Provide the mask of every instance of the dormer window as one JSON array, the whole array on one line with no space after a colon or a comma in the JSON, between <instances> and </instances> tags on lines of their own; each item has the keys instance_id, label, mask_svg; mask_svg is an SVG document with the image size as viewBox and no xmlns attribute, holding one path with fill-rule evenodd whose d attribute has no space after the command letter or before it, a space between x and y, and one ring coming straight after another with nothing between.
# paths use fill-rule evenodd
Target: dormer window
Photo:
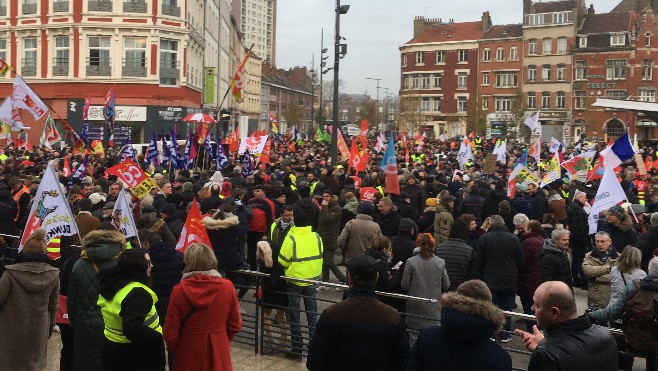
<instances>
[{"instance_id":1,"label":"dormer window","mask_svg":"<svg viewBox=\"0 0 658 371\"><path fill-rule=\"evenodd\" d=\"M586 48L587 46L587 36L580 36L579 39L579 47L582 48Z\"/></svg>"},{"instance_id":2,"label":"dormer window","mask_svg":"<svg viewBox=\"0 0 658 371\"><path fill-rule=\"evenodd\" d=\"M625 34L617 34L615 35L611 35L610 40L610 45L613 46L623 46L627 43L626 42Z\"/></svg>"}]
</instances>

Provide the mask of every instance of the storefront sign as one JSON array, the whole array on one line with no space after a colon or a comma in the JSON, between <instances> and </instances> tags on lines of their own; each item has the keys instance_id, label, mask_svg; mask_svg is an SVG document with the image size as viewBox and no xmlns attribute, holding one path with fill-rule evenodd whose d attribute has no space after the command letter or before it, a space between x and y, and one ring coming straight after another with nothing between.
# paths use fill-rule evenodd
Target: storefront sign
<instances>
[{"instance_id":1,"label":"storefront sign","mask_svg":"<svg viewBox=\"0 0 658 371\"><path fill-rule=\"evenodd\" d=\"M181 121L185 116L187 112L187 109L183 107L157 107L157 119L160 121L167 121L176 122Z\"/></svg>"},{"instance_id":2,"label":"storefront sign","mask_svg":"<svg viewBox=\"0 0 658 371\"><path fill-rule=\"evenodd\" d=\"M147 111L146 107L140 106L116 106L115 109L116 114L115 118L115 122L145 122L147 117L146 113ZM103 106L90 106L88 113L88 119L91 121L104 121L105 119L103 113Z\"/></svg>"}]
</instances>

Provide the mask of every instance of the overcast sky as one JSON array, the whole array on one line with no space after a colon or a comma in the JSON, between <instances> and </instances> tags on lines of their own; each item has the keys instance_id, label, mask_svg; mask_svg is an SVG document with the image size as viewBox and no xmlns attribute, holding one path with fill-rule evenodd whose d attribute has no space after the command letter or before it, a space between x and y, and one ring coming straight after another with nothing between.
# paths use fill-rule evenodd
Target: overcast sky
<instances>
[{"instance_id":1,"label":"overcast sky","mask_svg":"<svg viewBox=\"0 0 658 371\"><path fill-rule=\"evenodd\" d=\"M368 93L374 98L376 94L376 82L365 77L380 78L380 100L384 97L384 88L388 88L388 92L397 94L400 82L399 47L413 37L413 20L416 15L431 18L453 19L457 22L475 21L480 20L483 11L489 11L494 24L522 23L522 0L475 1L471 0L341 0L341 4L350 4L349 12L341 17L340 34L347 39L348 53L341 61L339 78L345 82L342 92L349 93ZM277 67L285 69L296 66L312 66L313 54L315 54L315 65L318 66L320 57L321 29L324 28L324 46L329 49L328 66L333 66L333 42L335 22L335 0L277 0L277 20L276 61ZM597 13L609 12L620 0L589 0L587 6L592 2ZM333 80L333 70L324 75L324 80Z\"/></svg>"}]
</instances>

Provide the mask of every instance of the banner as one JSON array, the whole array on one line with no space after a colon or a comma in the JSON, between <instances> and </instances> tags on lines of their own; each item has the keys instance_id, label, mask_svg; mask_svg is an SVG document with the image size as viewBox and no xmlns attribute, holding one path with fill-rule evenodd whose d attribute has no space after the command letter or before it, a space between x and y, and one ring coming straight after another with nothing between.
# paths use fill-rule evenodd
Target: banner
<instances>
[{"instance_id":1,"label":"banner","mask_svg":"<svg viewBox=\"0 0 658 371\"><path fill-rule=\"evenodd\" d=\"M203 218L200 212L197 202L192 202L192 206L187 217L178 242L175 249L182 252L190 245L194 243L202 243L210 247L211 245L205 225L203 223Z\"/></svg>"},{"instance_id":2,"label":"banner","mask_svg":"<svg viewBox=\"0 0 658 371\"><path fill-rule=\"evenodd\" d=\"M522 185L526 186L528 183L533 182L539 184L540 180L534 173L522 164L517 164L513 170L510 174L508 179L508 183L507 196L513 199L516 191L517 187Z\"/></svg>"},{"instance_id":3,"label":"banner","mask_svg":"<svg viewBox=\"0 0 658 371\"><path fill-rule=\"evenodd\" d=\"M15 109L13 100L11 97L7 97L0 106L0 121L9 124L11 127L11 131L19 131L24 128L17 110Z\"/></svg>"},{"instance_id":4,"label":"banner","mask_svg":"<svg viewBox=\"0 0 658 371\"><path fill-rule=\"evenodd\" d=\"M242 154L247 151L252 154L259 154L262 152L265 145L267 141L268 137L267 135L263 136L252 136L241 139L239 148L238 153Z\"/></svg>"},{"instance_id":5,"label":"banner","mask_svg":"<svg viewBox=\"0 0 658 371\"><path fill-rule=\"evenodd\" d=\"M558 156L554 155L552 159L548 163L545 170L546 171L540 187L547 185L561 178L561 171Z\"/></svg>"},{"instance_id":6,"label":"banner","mask_svg":"<svg viewBox=\"0 0 658 371\"><path fill-rule=\"evenodd\" d=\"M13 83L13 92L12 96L14 103L14 107L25 109L31 113L35 120L38 120L44 116L48 111L48 107L44 104L36 93L27 85L23 79L18 76L16 76Z\"/></svg>"},{"instance_id":7,"label":"banner","mask_svg":"<svg viewBox=\"0 0 658 371\"><path fill-rule=\"evenodd\" d=\"M603 176L588 218L589 230L589 234L593 234L597 232L599 216L601 212L605 211L623 201L626 200L626 196L614 172L613 168L608 165L604 168Z\"/></svg>"},{"instance_id":8,"label":"banner","mask_svg":"<svg viewBox=\"0 0 658 371\"><path fill-rule=\"evenodd\" d=\"M21 251L27 238L33 234L36 229L43 228L46 230L46 235L45 240L47 244L52 238L60 236L71 236L79 233L67 201L52 164L48 163L47 167L32 204L26 225L21 238L19 247L19 251Z\"/></svg>"},{"instance_id":9,"label":"banner","mask_svg":"<svg viewBox=\"0 0 658 371\"><path fill-rule=\"evenodd\" d=\"M392 133L389 138L389 141L381 162L380 167L386 174L385 187L386 193L393 194L400 195L400 186L398 178L398 171L396 158L395 153L395 149L394 136Z\"/></svg>"},{"instance_id":10,"label":"banner","mask_svg":"<svg viewBox=\"0 0 658 371\"><path fill-rule=\"evenodd\" d=\"M204 102L204 104L213 104L215 101L215 67L205 67Z\"/></svg>"},{"instance_id":11,"label":"banner","mask_svg":"<svg viewBox=\"0 0 658 371\"><path fill-rule=\"evenodd\" d=\"M40 140L40 146L46 147L52 150L52 146L61 141L61 138L58 132L52 119L50 113L46 120L42 134Z\"/></svg>"},{"instance_id":12,"label":"banner","mask_svg":"<svg viewBox=\"0 0 658 371\"><path fill-rule=\"evenodd\" d=\"M128 238L133 237L137 237L137 229L133 218L133 214L128 202L126 193L124 189L121 189L111 215L111 223L123 234Z\"/></svg>"},{"instance_id":13,"label":"banner","mask_svg":"<svg viewBox=\"0 0 658 371\"><path fill-rule=\"evenodd\" d=\"M116 176L128 186L132 194L141 199L147 195L152 189L157 188L156 182L140 169L139 166L129 159L126 159L126 161L108 169L104 172L107 174Z\"/></svg>"},{"instance_id":14,"label":"banner","mask_svg":"<svg viewBox=\"0 0 658 371\"><path fill-rule=\"evenodd\" d=\"M469 161L474 158L471 147L468 142L468 140L464 141L466 142L462 142L459 151L457 155L457 160L461 169L463 169L465 164Z\"/></svg>"}]
</instances>

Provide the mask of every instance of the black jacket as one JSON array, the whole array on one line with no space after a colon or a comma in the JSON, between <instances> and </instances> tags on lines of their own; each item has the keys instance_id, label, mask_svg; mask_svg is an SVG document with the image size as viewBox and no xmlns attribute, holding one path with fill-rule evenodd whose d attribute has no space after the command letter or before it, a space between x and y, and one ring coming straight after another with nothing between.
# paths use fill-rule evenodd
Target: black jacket
<instances>
[{"instance_id":1,"label":"black jacket","mask_svg":"<svg viewBox=\"0 0 658 371\"><path fill-rule=\"evenodd\" d=\"M318 321L314 336L310 341L306 366L311 371L328 370L402 370L409 351L409 339L399 312L393 308L378 301L372 291L363 291L349 290L347 299L331 306L324 311Z\"/></svg>"},{"instance_id":2,"label":"black jacket","mask_svg":"<svg viewBox=\"0 0 658 371\"><path fill-rule=\"evenodd\" d=\"M473 248L467 244L464 240L456 238L449 238L447 241L437 246L435 253L437 256L445 260L445 264L446 270L450 279L450 286L449 291L454 291L462 283L472 278L476 267L476 262Z\"/></svg>"},{"instance_id":3,"label":"black jacket","mask_svg":"<svg viewBox=\"0 0 658 371\"><path fill-rule=\"evenodd\" d=\"M182 232L184 226L184 222L177 216L171 216L164 219L169 229L176 239L177 240L179 239Z\"/></svg>"},{"instance_id":4,"label":"black jacket","mask_svg":"<svg viewBox=\"0 0 658 371\"><path fill-rule=\"evenodd\" d=\"M158 298L156 305L161 324L164 324L172 288L182 280L182 273L185 266L182 253L175 250L175 245L161 241L149 246L149 250L152 266L151 274L152 280L152 288Z\"/></svg>"},{"instance_id":5,"label":"black jacket","mask_svg":"<svg viewBox=\"0 0 658 371\"><path fill-rule=\"evenodd\" d=\"M410 197L411 203L410 201L411 206L415 209L417 213L421 213L420 212L425 204L427 197L426 193L424 188L418 184L408 185L402 187L402 191L407 193Z\"/></svg>"},{"instance_id":6,"label":"black jacket","mask_svg":"<svg viewBox=\"0 0 658 371\"><path fill-rule=\"evenodd\" d=\"M543 249L540 255L541 273L543 282L552 281L561 281L570 286L572 283L572 276L570 267L570 263L565 253L557 248L551 239L545 239Z\"/></svg>"},{"instance_id":7,"label":"black jacket","mask_svg":"<svg viewBox=\"0 0 658 371\"><path fill-rule=\"evenodd\" d=\"M504 200L511 201L504 190L500 190L496 189L497 190L492 190L489 194L489 198L485 199L484 208L484 219L492 215L499 214L499 204Z\"/></svg>"},{"instance_id":8,"label":"black jacket","mask_svg":"<svg viewBox=\"0 0 658 371\"><path fill-rule=\"evenodd\" d=\"M400 221L402 218L397 211L392 211L385 215L378 212L375 220L380 227L382 234L387 237L391 238L397 234L399 227Z\"/></svg>"},{"instance_id":9,"label":"black jacket","mask_svg":"<svg viewBox=\"0 0 658 371\"><path fill-rule=\"evenodd\" d=\"M548 202L541 189L539 189L535 194L530 197L530 202L532 206L533 211L533 215L526 215L531 219L542 221L543 215L547 212L548 208Z\"/></svg>"},{"instance_id":10,"label":"black jacket","mask_svg":"<svg viewBox=\"0 0 658 371\"><path fill-rule=\"evenodd\" d=\"M646 232L640 235L638 241L638 247L642 253L641 267L646 273L648 270L648 266L649 262L652 258L654 249L658 248L658 226L649 226Z\"/></svg>"},{"instance_id":11,"label":"black jacket","mask_svg":"<svg viewBox=\"0 0 658 371\"><path fill-rule=\"evenodd\" d=\"M565 321L553 326L546 330L545 337L537 346L530 359L528 369L529 371L562 370L596 371L605 370L618 370L618 347L608 328L592 324L586 315L575 319Z\"/></svg>"},{"instance_id":12,"label":"black jacket","mask_svg":"<svg viewBox=\"0 0 658 371\"><path fill-rule=\"evenodd\" d=\"M591 245L589 235L588 215L585 211L582 203L578 201L573 201L567 209L567 221L570 232L570 244L572 248L581 249L587 249Z\"/></svg>"},{"instance_id":13,"label":"black jacket","mask_svg":"<svg viewBox=\"0 0 658 371\"><path fill-rule=\"evenodd\" d=\"M484 218L485 199L477 194L471 194L462 200L457 209L456 216L459 216L466 213L474 215L478 226L482 225Z\"/></svg>"},{"instance_id":14,"label":"black jacket","mask_svg":"<svg viewBox=\"0 0 658 371\"><path fill-rule=\"evenodd\" d=\"M492 290L511 292L516 292L517 286L517 274L524 262L524 253L519 239L504 227L493 227L479 239L476 251L476 255L478 262L479 273L482 279L488 286Z\"/></svg>"},{"instance_id":15,"label":"black jacket","mask_svg":"<svg viewBox=\"0 0 658 371\"><path fill-rule=\"evenodd\" d=\"M0 190L0 234L14 235L16 232L16 224L14 221L17 215L18 211L18 206L16 202L12 197L10 192L7 190Z\"/></svg>"}]
</instances>

